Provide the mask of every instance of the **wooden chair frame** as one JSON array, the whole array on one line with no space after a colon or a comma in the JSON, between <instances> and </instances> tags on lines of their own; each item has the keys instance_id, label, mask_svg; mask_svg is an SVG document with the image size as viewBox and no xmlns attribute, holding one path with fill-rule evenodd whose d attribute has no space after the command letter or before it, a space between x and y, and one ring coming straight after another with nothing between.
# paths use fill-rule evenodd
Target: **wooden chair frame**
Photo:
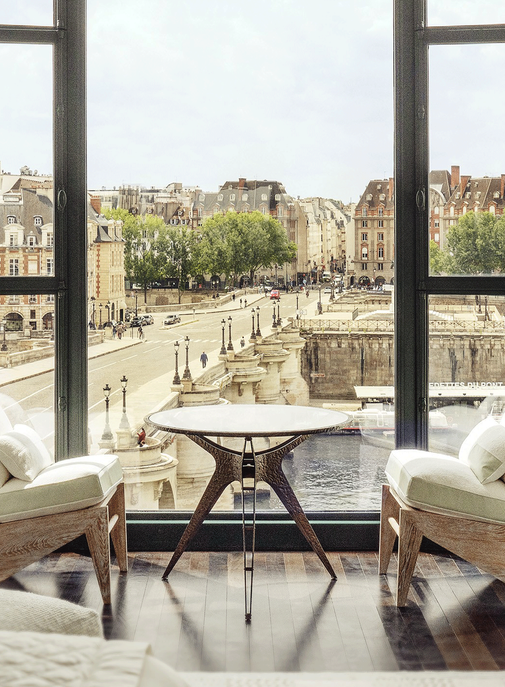
<instances>
[{"instance_id":1,"label":"wooden chair frame","mask_svg":"<svg viewBox=\"0 0 505 687\"><path fill-rule=\"evenodd\" d=\"M110 551L109 534L112 540L120 571L127 572L127 546L124 491L124 483L121 482L103 501L96 505L78 510L9 522L0 524L0 582L85 533L104 605L111 603Z\"/></svg>"},{"instance_id":2,"label":"wooden chair frame","mask_svg":"<svg viewBox=\"0 0 505 687\"><path fill-rule=\"evenodd\" d=\"M505 525L479 521L466 518L424 511L407 506L389 485L383 485L380 530L379 561L379 574L386 574L388 568L396 538L398 536L398 568L396 594L396 606L405 606L423 536L494 576L505 582Z\"/></svg>"}]
</instances>

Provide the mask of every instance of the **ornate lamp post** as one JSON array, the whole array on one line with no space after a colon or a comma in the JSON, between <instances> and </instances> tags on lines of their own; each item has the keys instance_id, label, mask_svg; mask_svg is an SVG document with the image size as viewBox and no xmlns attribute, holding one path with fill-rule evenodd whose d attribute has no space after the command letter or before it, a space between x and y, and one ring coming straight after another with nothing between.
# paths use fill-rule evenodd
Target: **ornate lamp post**
<instances>
[{"instance_id":1,"label":"ornate lamp post","mask_svg":"<svg viewBox=\"0 0 505 687\"><path fill-rule=\"evenodd\" d=\"M137 318L138 314L138 308L137 306L138 294L135 294L135 315Z\"/></svg>"},{"instance_id":2,"label":"ornate lamp post","mask_svg":"<svg viewBox=\"0 0 505 687\"><path fill-rule=\"evenodd\" d=\"M282 322L280 315L280 301L277 301L277 326L280 327ZM275 304L274 307L275 309Z\"/></svg>"},{"instance_id":3,"label":"ornate lamp post","mask_svg":"<svg viewBox=\"0 0 505 687\"><path fill-rule=\"evenodd\" d=\"M4 318L0 324L0 327L3 334L3 341L1 346L1 350L3 351L7 351L6 334L6 319Z\"/></svg>"},{"instance_id":4,"label":"ornate lamp post","mask_svg":"<svg viewBox=\"0 0 505 687\"><path fill-rule=\"evenodd\" d=\"M189 344L190 340L188 335L185 338L186 358L186 362L185 369L183 375L183 379L191 380L192 379L190 370L189 365Z\"/></svg>"},{"instance_id":5,"label":"ornate lamp post","mask_svg":"<svg viewBox=\"0 0 505 687\"><path fill-rule=\"evenodd\" d=\"M107 322L110 322L110 302L109 300L105 306L107 310Z\"/></svg>"},{"instance_id":6,"label":"ornate lamp post","mask_svg":"<svg viewBox=\"0 0 505 687\"><path fill-rule=\"evenodd\" d=\"M99 329L102 329L102 303L100 303L99 306Z\"/></svg>"},{"instance_id":7,"label":"ornate lamp post","mask_svg":"<svg viewBox=\"0 0 505 687\"><path fill-rule=\"evenodd\" d=\"M255 310L253 307L251 311L252 317L252 329L250 337L251 340L256 340L255 327Z\"/></svg>"},{"instance_id":8,"label":"ornate lamp post","mask_svg":"<svg viewBox=\"0 0 505 687\"><path fill-rule=\"evenodd\" d=\"M260 325L259 321L260 317L260 308L261 307L257 306L256 311L257 323L256 336L257 338L262 336L260 329Z\"/></svg>"},{"instance_id":9,"label":"ornate lamp post","mask_svg":"<svg viewBox=\"0 0 505 687\"><path fill-rule=\"evenodd\" d=\"M119 425L120 429L130 429L128 419L126 413L126 400L127 384L128 380L124 374L120 381L122 388L123 400L122 417Z\"/></svg>"},{"instance_id":10,"label":"ornate lamp post","mask_svg":"<svg viewBox=\"0 0 505 687\"><path fill-rule=\"evenodd\" d=\"M113 435L110 427L109 420L109 400L111 388L107 383L103 388L103 392L105 397L105 404L106 408L105 415L105 424L101 439L102 442L109 442L113 441Z\"/></svg>"},{"instance_id":11,"label":"ornate lamp post","mask_svg":"<svg viewBox=\"0 0 505 687\"><path fill-rule=\"evenodd\" d=\"M222 342L220 351L220 355L226 355L225 336L225 329L226 323L224 317L221 322L222 328Z\"/></svg>"},{"instance_id":12,"label":"ornate lamp post","mask_svg":"<svg viewBox=\"0 0 505 687\"><path fill-rule=\"evenodd\" d=\"M179 342L175 341L174 345L175 357L175 374L173 379L173 383L174 385L178 385L182 382L181 381L178 371L178 360L179 346Z\"/></svg>"},{"instance_id":13,"label":"ornate lamp post","mask_svg":"<svg viewBox=\"0 0 505 687\"><path fill-rule=\"evenodd\" d=\"M95 298L93 295L90 299L92 304L92 309L91 320L93 327L94 330L95 326Z\"/></svg>"},{"instance_id":14,"label":"ornate lamp post","mask_svg":"<svg viewBox=\"0 0 505 687\"><path fill-rule=\"evenodd\" d=\"M233 349L232 338L232 318L230 315L228 318L229 338L228 344L227 346L227 350L231 351L235 350Z\"/></svg>"},{"instance_id":15,"label":"ornate lamp post","mask_svg":"<svg viewBox=\"0 0 505 687\"><path fill-rule=\"evenodd\" d=\"M276 314L275 301L273 303L273 307L272 324L272 328L277 328Z\"/></svg>"}]
</instances>

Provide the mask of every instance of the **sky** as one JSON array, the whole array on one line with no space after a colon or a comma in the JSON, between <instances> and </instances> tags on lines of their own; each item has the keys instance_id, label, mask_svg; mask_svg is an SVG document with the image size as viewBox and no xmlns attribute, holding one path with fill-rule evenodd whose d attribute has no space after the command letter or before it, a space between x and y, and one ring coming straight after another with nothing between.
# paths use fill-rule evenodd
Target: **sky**
<instances>
[{"instance_id":1,"label":"sky","mask_svg":"<svg viewBox=\"0 0 505 687\"><path fill-rule=\"evenodd\" d=\"M256 0L251 4L231 0L142 0L88 0L88 189L111 188L126 184L160 187L176 182L214 192L226 181L240 178L279 180L294 197L319 196L357 202L369 180L393 177L393 0ZM505 46L438 46L430 51L431 169L449 169L457 163L464 174L497 176L505 171L501 121L505 106L505 89L496 86L505 62ZM45 174L52 172L51 106L51 49L45 46L0 46L0 59L11 67L3 72L3 95L9 95L0 120L0 166L15 174L24 165ZM505 2L498 0L429 0L431 24L505 22ZM51 23L52 0L0 0L0 23Z\"/></svg>"}]
</instances>

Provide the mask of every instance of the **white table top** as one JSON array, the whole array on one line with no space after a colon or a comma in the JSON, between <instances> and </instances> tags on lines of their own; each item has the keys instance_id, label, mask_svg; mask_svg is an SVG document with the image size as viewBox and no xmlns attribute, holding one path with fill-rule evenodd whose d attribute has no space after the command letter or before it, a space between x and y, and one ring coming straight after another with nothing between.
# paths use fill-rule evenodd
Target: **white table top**
<instances>
[{"instance_id":1,"label":"white table top","mask_svg":"<svg viewBox=\"0 0 505 687\"><path fill-rule=\"evenodd\" d=\"M315 407L256 404L220 404L204 406L185 407L153 413L147 419L150 423L159 428L176 433L201 435L202 436L258 437L263 436L293 436L318 433L335 429L345 424L349 417L345 413Z\"/></svg>"}]
</instances>

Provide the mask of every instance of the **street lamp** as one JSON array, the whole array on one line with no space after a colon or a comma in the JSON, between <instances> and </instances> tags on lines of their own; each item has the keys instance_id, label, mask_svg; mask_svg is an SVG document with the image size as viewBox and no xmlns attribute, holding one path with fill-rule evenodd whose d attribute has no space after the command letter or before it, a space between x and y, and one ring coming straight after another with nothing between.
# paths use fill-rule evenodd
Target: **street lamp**
<instances>
[{"instance_id":1,"label":"street lamp","mask_svg":"<svg viewBox=\"0 0 505 687\"><path fill-rule=\"evenodd\" d=\"M138 294L135 294L135 315L137 318L138 314L138 309L137 304Z\"/></svg>"},{"instance_id":2,"label":"street lamp","mask_svg":"<svg viewBox=\"0 0 505 687\"><path fill-rule=\"evenodd\" d=\"M322 310L321 293L321 286L319 286L319 294L318 309L318 313L321 314L322 314Z\"/></svg>"},{"instance_id":3,"label":"street lamp","mask_svg":"<svg viewBox=\"0 0 505 687\"><path fill-rule=\"evenodd\" d=\"M107 441L108 442L113 440L113 435L110 427L109 420L109 400L111 388L107 383L103 388L103 392L105 397L106 412L105 413L105 424L101 439L103 442Z\"/></svg>"},{"instance_id":4,"label":"street lamp","mask_svg":"<svg viewBox=\"0 0 505 687\"><path fill-rule=\"evenodd\" d=\"M183 375L183 379L191 380L192 379L190 370L189 365L189 343L190 341L189 336L186 336L185 339L186 358L186 362L185 369Z\"/></svg>"},{"instance_id":5,"label":"street lamp","mask_svg":"<svg viewBox=\"0 0 505 687\"><path fill-rule=\"evenodd\" d=\"M92 304L92 311L91 320L93 327L94 330L95 326L95 298L93 295L90 299Z\"/></svg>"},{"instance_id":6,"label":"street lamp","mask_svg":"<svg viewBox=\"0 0 505 687\"><path fill-rule=\"evenodd\" d=\"M252 329L250 337L251 340L256 340L255 327L255 310L253 307L251 311L252 319Z\"/></svg>"},{"instance_id":7,"label":"street lamp","mask_svg":"<svg viewBox=\"0 0 505 687\"><path fill-rule=\"evenodd\" d=\"M2 351L7 351L6 334L6 319L4 318L0 324L1 330L3 334L3 342L1 348Z\"/></svg>"},{"instance_id":8,"label":"street lamp","mask_svg":"<svg viewBox=\"0 0 505 687\"><path fill-rule=\"evenodd\" d=\"M110 302L109 300L105 306L107 309L107 322L110 322Z\"/></svg>"},{"instance_id":9,"label":"street lamp","mask_svg":"<svg viewBox=\"0 0 505 687\"><path fill-rule=\"evenodd\" d=\"M273 319L272 324L272 328L277 328L276 314L275 301L273 301L273 313L272 317Z\"/></svg>"},{"instance_id":10,"label":"street lamp","mask_svg":"<svg viewBox=\"0 0 505 687\"><path fill-rule=\"evenodd\" d=\"M277 301L277 326L280 327L281 325L280 308L280 301ZM275 305L274 303L274 307L275 309Z\"/></svg>"},{"instance_id":11,"label":"street lamp","mask_svg":"<svg viewBox=\"0 0 505 687\"><path fill-rule=\"evenodd\" d=\"M100 303L99 306L99 329L102 329L102 303Z\"/></svg>"},{"instance_id":12,"label":"street lamp","mask_svg":"<svg viewBox=\"0 0 505 687\"><path fill-rule=\"evenodd\" d=\"M261 338L262 335L260 329L260 321L259 323L260 315L260 308L261 307L257 306L256 311L257 323L256 336L257 338Z\"/></svg>"},{"instance_id":13,"label":"street lamp","mask_svg":"<svg viewBox=\"0 0 505 687\"><path fill-rule=\"evenodd\" d=\"M224 317L221 322L222 328L222 342L220 351L220 355L226 355L225 336L225 329L226 323Z\"/></svg>"},{"instance_id":14,"label":"street lamp","mask_svg":"<svg viewBox=\"0 0 505 687\"><path fill-rule=\"evenodd\" d=\"M179 342L175 340L174 344L175 358L175 374L173 379L173 383L174 385L178 385L182 382L181 381L178 371L178 360L179 346Z\"/></svg>"},{"instance_id":15,"label":"street lamp","mask_svg":"<svg viewBox=\"0 0 505 687\"><path fill-rule=\"evenodd\" d=\"M227 349L227 350L231 351L235 350L233 349L232 338L232 318L230 315L228 318L229 338Z\"/></svg>"},{"instance_id":16,"label":"street lamp","mask_svg":"<svg viewBox=\"0 0 505 687\"><path fill-rule=\"evenodd\" d=\"M130 429L130 428L126 413L126 400L127 384L128 380L124 374L120 381L122 388L123 399L122 416L119 427L126 430Z\"/></svg>"}]
</instances>

